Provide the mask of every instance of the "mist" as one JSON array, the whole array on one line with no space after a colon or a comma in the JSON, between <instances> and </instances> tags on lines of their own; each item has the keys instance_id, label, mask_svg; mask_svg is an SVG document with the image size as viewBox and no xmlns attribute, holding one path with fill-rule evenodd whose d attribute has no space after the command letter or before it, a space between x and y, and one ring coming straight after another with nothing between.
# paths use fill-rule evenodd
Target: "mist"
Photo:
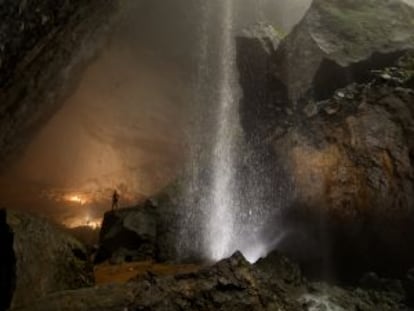
<instances>
[{"instance_id":1,"label":"mist","mask_svg":"<svg viewBox=\"0 0 414 311\"><path fill-rule=\"evenodd\" d=\"M133 205L159 192L179 174L188 159L193 120L192 107L197 96L193 81L200 55L197 46L199 30L200 1L147 0L143 1L126 1L117 27L111 30L106 46L88 66L77 88L63 104L61 109L44 126L24 152L0 178L1 195L6 206L38 213L70 227L86 225L99 225L103 212L109 208L112 190L119 189L121 196L121 205ZM240 0L244 4L240 8L237 33L259 21L268 23L286 32L290 31L311 4L309 0L283 1L261 0L261 5L255 0Z\"/></svg>"}]
</instances>

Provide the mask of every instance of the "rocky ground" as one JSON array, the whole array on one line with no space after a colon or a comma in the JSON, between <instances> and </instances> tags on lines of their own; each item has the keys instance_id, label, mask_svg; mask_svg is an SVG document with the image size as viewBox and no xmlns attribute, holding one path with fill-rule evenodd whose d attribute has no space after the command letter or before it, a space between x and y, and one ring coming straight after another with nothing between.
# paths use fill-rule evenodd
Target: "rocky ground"
<instances>
[{"instance_id":1,"label":"rocky ground","mask_svg":"<svg viewBox=\"0 0 414 311\"><path fill-rule=\"evenodd\" d=\"M18 308L14 310L64 310L121 310L240 310L353 310L366 311L377 310L409 310L404 304L407 300L405 288L396 281L396 288L380 286L374 289L350 288L342 288L320 283L309 283L301 275L300 270L283 255L276 253L255 265L250 265L239 252L230 258L219 262L212 266L201 269L197 272L183 273L167 276L159 276L152 272L147 273L146 277L140 276L132 279L126 283L121 283L56 293L32 303L28 307ZM376 278L373 284L382 284Z\"/></svg>"}]
</instances>

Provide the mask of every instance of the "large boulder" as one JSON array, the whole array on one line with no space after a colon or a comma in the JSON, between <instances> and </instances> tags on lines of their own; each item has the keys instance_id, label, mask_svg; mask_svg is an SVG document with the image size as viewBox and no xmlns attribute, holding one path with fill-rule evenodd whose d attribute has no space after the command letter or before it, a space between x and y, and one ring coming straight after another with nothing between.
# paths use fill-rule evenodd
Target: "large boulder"
<instances>
[{"instance_id":1,"label":"large boulder","mask_svg":"<svg viewBox=\"0 0 414 311\"><path fill-rule=\"evenodd\" d=\"M99 241L99 249L94 262L99 263L108 260L115 262L153 260L156 256L157 228L158 219L156 209L149 200L144 204L137 207L125 208L112 211L105 213L101 229Z\"/></svg>"},{"instance_id":2,"label":"large boulder","mask_svg":"<svg viewBox=\"0 0 414 311\"><path fill-rule=\"evenodd\" d=\"M278 133L278 126L287 123L296 109L303 109L307 99L321 100L331 97L335 90L354 82L365 82L369 80L369 70L382 68L390 65L408 50L414 49L414 35L412 23L414 16L414 7L402 0L369 0L365 1L345 0L314 0L304 17L288 35L284 37L277 49L268 44L263 45L263 33L252 37L252 33L241 35L237 40L237 58L243 95L241 103L241 119L247 138L251 141L263 140Z\"/></svg>"},{"instance_id":3,"label":"large boulder","mask_svg":"<svg viewBox=\"0 0 414 311\"><path fill-rule=\"evenodd\" d=\"M414 48L414 34L413 30L414 8L402 0L368 0L364 1L348 0L314 0L311 7L303 19L285 39L273 57L275 67L274 72L277 78L286 88L288 97L294 104L306 95L310 95L316 99L323 99L331 96L334 90L353 82L362 82L367 79L367 70L384 67L392 64L397 56L409 50Z\"/></svg>"},{"instance_id":4,"label":"large boulder","mask_svg":"<svg viewBox=\"0 0 414 311\"><path fill-rule=\"evenodd\" d=\"M5 310L10 306L15 307L27 304L48 294L60 291L90 286L94 284L92 264L88 260L85 248L81 243L62 232L44 220L21 213L8 210L0 210L0 227L1 235L0 251L1 255L0 266L0 285L1 289L0 296L0 310Z\"/></svg>"}]
</instances>

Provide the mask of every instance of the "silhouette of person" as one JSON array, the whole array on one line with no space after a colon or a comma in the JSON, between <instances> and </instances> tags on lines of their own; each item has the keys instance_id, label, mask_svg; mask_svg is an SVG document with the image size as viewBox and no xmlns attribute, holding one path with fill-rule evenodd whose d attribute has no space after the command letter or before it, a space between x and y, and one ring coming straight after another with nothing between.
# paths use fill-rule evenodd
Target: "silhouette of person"
<instances>
[{"instance_id":1,"label":"silhouette of person","mask_svg":"<svg viewBox=\"0 0 414 311\"><path fill-rule=\"evenodd\" d=\"M117 191L115 190L112 196L112 212L115 209L119 207L119 195Z\"/></svg>"}]
</instances>

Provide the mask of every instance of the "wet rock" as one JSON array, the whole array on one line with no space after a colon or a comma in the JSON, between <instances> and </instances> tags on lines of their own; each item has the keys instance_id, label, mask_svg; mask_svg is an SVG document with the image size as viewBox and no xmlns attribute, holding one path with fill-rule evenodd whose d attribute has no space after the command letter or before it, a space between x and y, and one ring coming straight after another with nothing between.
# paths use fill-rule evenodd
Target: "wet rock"
<instances>
[{"instance_id":1,"label":"wet rock","mask_svg":"<svg viewBox=\"0 0 414 311\"><path fill-rule=\"evenodd\" d=\"M308 292L303 295L300 299L303 307L307 310L313 311L320 310L336 310L340 311L351 310L367 311L376 310L392 311L397 310L405 310L402 297L392 292L366 291L358 288L354 289L350 288L346 289L321 283L314 283L309 286Z\"/></svg>"},{"instance_id":2,"label":"wet rock","mask_svg":"<svg viewBox=\"0 0 414 311\"><path fill-rule=\"evenodd\" d=\"M389 83L389 80L373 78L368 84L354 84L340 90L332 98L318 103L322 112L311 118L298 118L297 122L292 122L285 134L272 140L277 161L293 176L295 195L290 211L286 215L286 225L306 232L318 249L327 250L326 257L319 263L331 265L332 270L348 268L356 272L355 276L359 279L358 273L371 270L381 271L386 275L400 275L408 269L414 259L414 253L412 249L414 221L412 217L414 200L413 168L412 157L414 145L412 139L414 122L412 106L414 99L414 91L401 84ZM399 71L388 70L392 80L405 70L400 68ZM344 278L350 277L354 274L342 270ZM294 243L287 238L284 244Z\"/></svg>"},{"instance_id":3,"label":"wet rock","mask_svg":"<svg viewBox=\"0 0 414 311\"><path fill-rule=\"evenodd\" d=\"M379 277L376 273L370 272L372 273L368 273L363 276L360 282L360 286L365 289L380 291L387 292L393 292L402 296L404 296L404 291L402 283L400 280L396 280L383 278Z\"/></svg>"},{"instance_id":4,"label":"wet rock","mask_svg":"<svg viewBox=\"0 0 414 311\"><path fill-rule=\"evenodd\" d=\"M241 122L247 135L254 136L257 129L257 123L261 124L265 120L269 122L274 119L276 114L272 107L276 106L283 108L286 100L285 91L280 89L282 85L278 88L273 85L278 83L273 74L274 65L271 57L275 52L279 45L282 38L282 34L272 27L262 23L256 25L250 29L244 31L242 35L236 38L237 50L241 52L237 54L237 62L239 71L243 73L239 78L244 90L244 96L241 102ZM262 105L256 105L259 101Z\"/></svg>"},{"instance_id":5,"label":"wet rock","mask_svg":"<svg viewBox=\"0 0 414 311\"><path fill-rule=\"evenodd\" d=\"M381 271L387 276L404 274L414 260L414 228L413 138L414 130L413 91L411 87L413 58L406 52L414 49L414 33L412 27L414 8L401 0L359 1L338 1L316 0L300 23L281 42L277 50L271 52L249 38L238 42L237 57L243 95L240 108L243 128L246 138L260 158L262 150L271 145L274 152L261 165L278 168L263 173L263 180L273 180L284 189L273 206L283 206L282 216L269 220L264 232L268 236L281 221L288 231L281 241L281 250L300 260L308 273L319 265L319 275L330 274L332 278L343 278L357 280L367 271ZM403 64L397 60L407 53ZM383 23L390 18L395 23Z\"/></svg>"},{"instance_id":6,"label":"wet rock","mask_svg":"<svg viewBox=\"0 0 414 311\"><path fill-rule=\"evenodd\" d=\"M107 212L104 217L101 229L99 241L99 249L95 258L95 262L99 263L109 259L113 263L118 263L126 261L130 261L151 260L155 259L156 253L157 231L157 225L158 219L155 207L148 201L141 206L129 208L120 209L113 211Z\"/></svg>"},{"instance_id":7,"label":"wet rock","mask_svg":"<svg viewBox=\"0 0 414 311\"><path fill-rule=\"evenodd\" d=\"M132 281L123 285L117 285L72 291L55 294L37 302L28 307L15 310L47 311L52 310L71 311L112 310L116 311L133 310L176 311L191 310L273 310L296 311L301 309L298 303L286 293L270 291L260 279L252 267L239 252L235 255L212 266L195 273L172 276L162 278L150 275L144 280Z\"/></svg>"},{"instance_id":8,"label":"wet rock","mask_svg":"<svg viewBox=\"0 0 414 311\"><path fill-rule=\"evenodd\" d=\"M33 301L53 292L79 288L93 285L93 268L87 257L86 250L81 243L60 231L45 221L28 215L8 210L0 210L0 229L2 233L2 242L0 246L1 258L0 263L0 285L2 289L0 296L0 301L3 308L9 304L13 307L28 304Z\"/></svg>"},{"instance_id":9,"label":"wet rock","mask_svg":"<svg viewBox=\"0 0 414 311\"><path fill-rule=\"evenodd\" d=\"M336 89L353 82L363 82L369 79L368 73L370 69L382 68L390 65L400 56L414 47L414 36L411 22L414 17L414 8L399 0L363 1L365 2L315 0L303 19L295 28L281 43L276 53L272 55L273 63L273 71L279 84L272 86L286 95L291 102L297 102L304 98L309 97L320 100L330 97ZM383 20L393 20L393 23L384 23ZM364 27L358 27L363 23Z\"/></svg>"},{"instance_id":10,"label":"wet rock","mask_svg":"<svg viewBox=\"0 0 414 311\"><path fill-rule=\"evenodd\" d=\"M283 282L285 286L291 286L296 287L301 286L304 282L301 271L298 265L292 261L284 255L277 251L274 251L264 258L262 258L254 265L257 270L261 272L263 278L268 278L269 283L273 281L278 282Z\"/></svg>"},{"instance_id":11,"label":"wet rock","mask_svg":"<svg viewBox=\"0 0 414 311\"><path fill-rule=\"evenodd\" d=\"M304 311L327 310L360 310L364 311L379 310L389 311L404 310L402 297L392 292L371 290L365 290L357 288L343 288L322 283L309 283L301 277L297 266L279 253L275 252L268 258L255 265L250 265L239 252L229 258L196 272L161 277L150 273L145 277L137 277L124 284L111 285L56 293L25 307L13 309L23 311L50 311L54 310L69 311L98 311L151 310L156 311L231 310Z\"/></svg>"}]
</instances>

